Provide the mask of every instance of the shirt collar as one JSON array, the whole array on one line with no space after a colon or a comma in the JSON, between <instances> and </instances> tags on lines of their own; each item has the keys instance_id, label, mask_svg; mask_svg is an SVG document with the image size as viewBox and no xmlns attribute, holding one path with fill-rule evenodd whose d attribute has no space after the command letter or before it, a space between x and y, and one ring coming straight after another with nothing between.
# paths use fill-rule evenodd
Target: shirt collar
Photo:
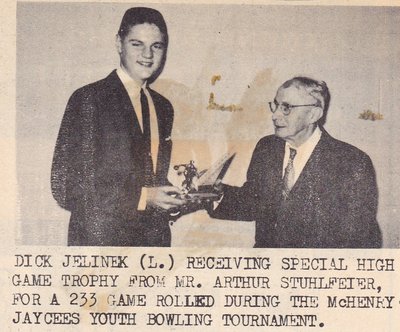
<instances>
[{"instance_id":1,"label":"shirt collar","mask_svg":"<svg viewBox=\"0 0 400 332\"><path fill-rule=\"evenodd\" d=\"M129 95L133 96L137 96L140 95L140 91L142 88L145 89L147 88L147 82L146 82L141 86L134 80L130 77L128 73L121 67L119 67L116 72L118 76L123 84Z\"/></svg>"},{"instance_id":2,"label":"shirt collar","mask_svg":"<svg viewBox=\"0 0 400 332\"><path fill-rule=\"evenodd\" d=\"M287 149L292 148L296 150L298 152L309 151L313 151L320 139L322 134L321 130L318 125L312 135L301 145L297 147L294 147L292 146L288 143L286 143L286 147Z\"/></svg>"}]
</instances>

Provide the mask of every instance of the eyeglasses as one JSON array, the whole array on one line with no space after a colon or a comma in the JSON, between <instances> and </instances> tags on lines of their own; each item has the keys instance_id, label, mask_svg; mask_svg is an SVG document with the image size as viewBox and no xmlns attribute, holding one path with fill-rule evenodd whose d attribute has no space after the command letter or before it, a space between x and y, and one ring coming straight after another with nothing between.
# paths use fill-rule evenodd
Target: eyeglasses
<instances>
[{"instance_id":1,"label":"eyeglasses","mask_svg":"<svg viewBox=\"0 0 400 332\"><path fill-rule=\"evenodd\" d=\"M270 111L273 113L275 113L278 109L280 107L283 114L285 115L289 115L291 112L293 108L302 107L308 106L319 107L321 106L319 102L312 104L297 105L293 105L286 103L282 103L280 104L275 101L271 102L269 102Z\"/></svg>"}]
</instances>

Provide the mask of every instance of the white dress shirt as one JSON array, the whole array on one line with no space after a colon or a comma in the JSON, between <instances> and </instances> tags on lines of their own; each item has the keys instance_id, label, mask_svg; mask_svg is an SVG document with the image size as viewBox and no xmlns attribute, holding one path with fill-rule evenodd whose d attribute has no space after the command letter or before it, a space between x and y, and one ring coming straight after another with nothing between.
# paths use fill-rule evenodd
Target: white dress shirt
<instances>
[{"instance_id":1,"label":"white dress shirt","mask_svg":"<svg viewBox=\"0 0 400 332\"><path fill-rule=\"evenodd\" d=\"M157 117L154 104L150 94L147 88L147 83L145 82L141 87L125 72L123 68L117 68L117 74L124 86L127 91L133 106L141 128L143 132L143 123L141 102L140 97L140 92L142 88L148 100L150 120L151 142L151 155L153 163L153 171L156 172L157 161L159 145L159 137L158 124Z\"/></svg>"},{"instance_id":2,"label":"white dress shirt","mask_svg":"<svg viewBox=\"0 0 400 332\"><path fill-rule=\"evenodd\" d=\"M294 180L293 184L295 184L310 157L312 153L319 141L321 137L321 129L317 126L313 133L308 140L298 147L294 147L290 145L290 144L286 142L285 147L285 152L282 171L282 179L287 165L289 160L290 148L295 149L297 152L293 162L294 176Z\"/></svg>"},{"instance_id":3,"label":"white dress shirt","mask_svg":"<svg viewBox=\"0 0 400 332\"><path fill-rule=\"evenodd\" d=\"M151 141L151 156L153 163L153 171L156 172L158 154L159 144L159 139L158 122L154 104L150 94L147 88L147 82L140 86L130 77L122 67L117 69L117 74L124 86L129 96L138 120L140 127L143 133L143 120L141 103L140 96L140 92L142 88L148 100L150 121ZM141 194L137 209L140 210L145 210L146 206L147 195L147 191L146 187L142 187Z\"/></svg>"}]
</instances>

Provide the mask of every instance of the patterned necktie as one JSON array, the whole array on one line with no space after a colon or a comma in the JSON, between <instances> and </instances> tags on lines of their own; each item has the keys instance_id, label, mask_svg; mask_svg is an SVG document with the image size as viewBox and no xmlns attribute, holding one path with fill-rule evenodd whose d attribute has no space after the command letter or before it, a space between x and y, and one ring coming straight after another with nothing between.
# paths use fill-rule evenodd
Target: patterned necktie
<instances>
[{"instance_id":1,"label":"patterned necktie","mask_svg":"<svg viewBox=\"0 0 400 332\"><path fill-rule=\"evenodd\" d=\"M154 179L153 167L153 163L151 155L151 134L149 106L147 98L143 89L141 89L140 94L140 98L142 111L143 129L144 144L145 166L145 179L146 185L151 186L153 185Z\"/></svg>"},{"instance_id":2,"label":"patterned necktie","mask_svg":"<svg viewBox=\"0 0 400 332\"><path fill-rule=\"evenodd\" d=\"M295 178L293 163L295 157L297 152L295 149L290 148L290 153L289 158L285 171L283 179L283 190L282 190L284 201L288 198L290 192L294 184L294 176Z\"/></svg>"}]
</instances>

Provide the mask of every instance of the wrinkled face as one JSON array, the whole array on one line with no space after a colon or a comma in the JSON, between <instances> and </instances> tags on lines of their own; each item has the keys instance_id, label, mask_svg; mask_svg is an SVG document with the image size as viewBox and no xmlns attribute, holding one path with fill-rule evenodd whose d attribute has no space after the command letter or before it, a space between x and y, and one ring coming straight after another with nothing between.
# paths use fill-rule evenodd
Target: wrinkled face
<instances>
[{"instance_id":1,"label":"wrinkled face","mask_svg":"<svg viewBox=\"0 0 400 332\"><path fill-rule=\"evenodd\" d=\"M283 114L280 106L276 110L272 115L272 119L275 131L275 135L283 139L294 146L298 146L305 142L312 134L315 128L315 124L322 115L322 111L321 107L311 106L302 106L292 108L290 114L286 115ZM286 88L280 87L277 92L274 102L280 105L308 105L316 104L319 101L308 93L305 88L292 85Z\"/></svg>"},{"instance_id":2,"label":"wrinkled face","mask_svg":"<svg viewBox=\"0 0 400 332\"><path fill-rule=\"evenodd\" d=\"M164 37L157 26L153 24L144 23L132 26L128 34L122 39L119 35L116 42L117 48L120 55L121 65L134 80L141 85L151 77L161 66L166 48L164 41Z\"/></svg>"}]
</instances>

